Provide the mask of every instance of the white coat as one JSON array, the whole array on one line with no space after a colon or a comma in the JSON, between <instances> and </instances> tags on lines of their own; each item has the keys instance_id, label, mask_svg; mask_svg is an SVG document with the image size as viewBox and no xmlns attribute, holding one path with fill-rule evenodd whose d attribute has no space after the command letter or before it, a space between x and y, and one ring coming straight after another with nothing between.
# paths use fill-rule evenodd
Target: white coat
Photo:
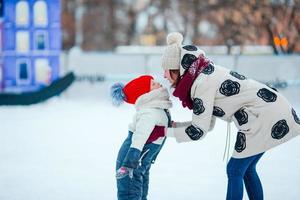
<instances>
[{"instance_id":1,"label":"white coat","mask_svg":"<svg viewBox=\"0 0 300 200\"><path fill-rule=\"evenodd\" d=\"M190 94L193 101L193 110L192 121L188 123L178 123L176 128L173 131L178 142L184 142L202 139L208 131L212 129L216 117L229 122L233 121L238 130L237 137L233 154L234 158L244 158L264 152L274 147L283 143L300 134L300 121L293 107L283 95L269 87L252 79L248 79L244 76L220 66L212 64L201 73L193 83ZM191 53L183 50L181 66L181 75L184 71L184 56Z\"/></svg>"}]
</instances>

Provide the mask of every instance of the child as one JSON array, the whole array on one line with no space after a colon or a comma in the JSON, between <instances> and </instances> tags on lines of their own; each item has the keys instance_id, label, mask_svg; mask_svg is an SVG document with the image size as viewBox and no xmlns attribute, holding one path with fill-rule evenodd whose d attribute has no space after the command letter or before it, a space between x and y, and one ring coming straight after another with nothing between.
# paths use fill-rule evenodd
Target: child
<instances>
[{"instance_id":1,"label":"child","mask_svg":"<svg viewBox=\"0 0 300 200\"><path fill-rule=\"evenodd\" d=\"M144 75L133 80L124 86L122 84L118 83L112 86L111 93L114 104L119 105L124 101L130 104L134 104L136 109L136 113L131 124L129 126L129 133L121 147L118 154L116 166L116 174L118 194L118 200L146 200L147 198L149 181L149 172L152 162L153 164L165 141L165 131L171 122L170 116L168 109L172 106L167 89L163 88L159 83L154 81L152 76Z\"/></svg>"}]
</instances>

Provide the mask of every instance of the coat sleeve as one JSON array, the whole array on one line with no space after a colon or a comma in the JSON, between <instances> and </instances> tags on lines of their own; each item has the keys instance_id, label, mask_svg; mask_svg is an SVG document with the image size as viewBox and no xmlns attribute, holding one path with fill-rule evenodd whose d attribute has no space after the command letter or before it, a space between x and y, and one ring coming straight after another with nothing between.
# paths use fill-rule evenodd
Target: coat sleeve
<instances>
[{"instance_id":1,"label":"coat sleeve","mask_svg":"<svg viewBox=\"0 0 300 200\"><path fill-rule=\"evenodd\" d=\"M191 125L191 121L186 121L184 122L175 122L176 126L175 124L176 128L182 127L186 127L190 125Z\"/></svg>"},{"instance_id":2,"label":"coat sleeve","mask_svg":"<svg viewBox=\"0 0 300 200\"><path fill-rule=\"evenodd\" d=\"M132 142L127 154L123 162L123 166L131 168L136 168L138 165L140 157L140 155L142 151L144 146L152 132L155 127L156 123L154 114L149 110L145 111L140 112L137 117L136 129L132 137Z\"/></svg>"},{"instance_id":3,"label":"coat sleeve","mask_svg":"<svg viewBox=\"0 0 300 200\"><path fill-rule=\"evenodd\" d=\"M216 88L214 83L210 85L210 80L205 80L198 84L198 85L193 93L194 94L192 98L193 100L193 109L192 120L190 124L184 124L187 126L182 126L174 128L174 136L178 142L182 142L193 141L198 140L204 138L207 132L213 129L215 122L215 117L212 116L214 103L216 92Z\"/></svg>"},{"instance_id":4,"label":"coat sleeve","mask_svg":"<svg viewBox=\"0 0 300 200\"><path fill-rule=\"evenodd\" d=\"M190 121L187 121L183 122L175 122L176 126L176 128L185 127L189 126L189 124L190 126L192 122ZM212 116L210 126L208 131L210 131L214 128L215 124L216 118L215 116Z\"/></svg>"}]
</instances>

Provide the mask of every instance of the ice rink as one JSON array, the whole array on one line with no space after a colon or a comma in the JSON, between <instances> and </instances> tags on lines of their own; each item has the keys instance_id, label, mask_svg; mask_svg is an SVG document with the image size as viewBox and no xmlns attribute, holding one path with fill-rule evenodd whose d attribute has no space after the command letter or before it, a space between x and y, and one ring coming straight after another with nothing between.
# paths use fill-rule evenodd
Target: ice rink
<instances>
[{"instance_id":1,"label":"ice rink","mask_svg":"<svg viewBox=\"0 0 300 200\"><path fill-rule=\"evenodd\" d=\"M64 95L41 104L25 107L20 106L10 107L0 107L1 134L0 139L0 200L116 200L115 165L115 160L120 146L127 134L127 126L130 122L135 109L127 104L117 108L112 106L108 98L109 83L104 83L101 87L95 86L88 87L90 91L97 93L90 99L87 90L72 88ZM226 123L218 119L215 129L207 135L204 140L191 143L177 144L173 138L168 139L150 173L150 183L149 200L220 200L225 199L227 183L226 170L226 162L222 162L226 136ZM258 165L258 169L263 185L266 200L295 200L300 199L300 136L268 152L264 155ZM179 104L176 100L171 111L174 121L184 121L191 119L191 112L181 109ZM294 89L282 91L291 101L298 113L300 113L299 94L299 87ZM233 148L236 135L233 123L232 125L231 138L231 149Z\"/></svg>"}]
</instances>

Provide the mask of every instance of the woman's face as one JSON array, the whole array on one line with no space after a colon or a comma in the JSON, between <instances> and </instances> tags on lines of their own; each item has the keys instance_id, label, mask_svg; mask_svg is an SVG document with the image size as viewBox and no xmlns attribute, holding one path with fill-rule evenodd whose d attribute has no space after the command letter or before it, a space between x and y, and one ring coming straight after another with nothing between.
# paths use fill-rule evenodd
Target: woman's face
<instances>
[{"instance_id":1,"label":"woman's face","mask_svg":"<svg viewBox=\"0 0 300 200\"><path fill-rule=\"evenodd\" d=\"M166 78L172 85L174 82L174 80L172 78L169 70L165 70L164 73L164 78Z\"/></svg>"},{"instance_id":2,"label":"woman's face","mask_svg":"<svg viewBox=\"0 0 300 200\"><path fill-rule=\"evenodd\" d=\"M151 91L162 87L162 85L161 84L157 82L152 79L151 81L150 90Z\"/></svg>"},{"instance_id":3,"label":"woman's face","mask_svg":"<svg viewBox=\"0 0 300 200\"><path fill-rule=\"evenodd\" d=\"M171 85L174 85L178 77L176 77L178 76L174 74L173 76L170 72L170 70L165 70L164 73L164 78L165 78L169 81Z\"/></svg>"}]
</instances>

